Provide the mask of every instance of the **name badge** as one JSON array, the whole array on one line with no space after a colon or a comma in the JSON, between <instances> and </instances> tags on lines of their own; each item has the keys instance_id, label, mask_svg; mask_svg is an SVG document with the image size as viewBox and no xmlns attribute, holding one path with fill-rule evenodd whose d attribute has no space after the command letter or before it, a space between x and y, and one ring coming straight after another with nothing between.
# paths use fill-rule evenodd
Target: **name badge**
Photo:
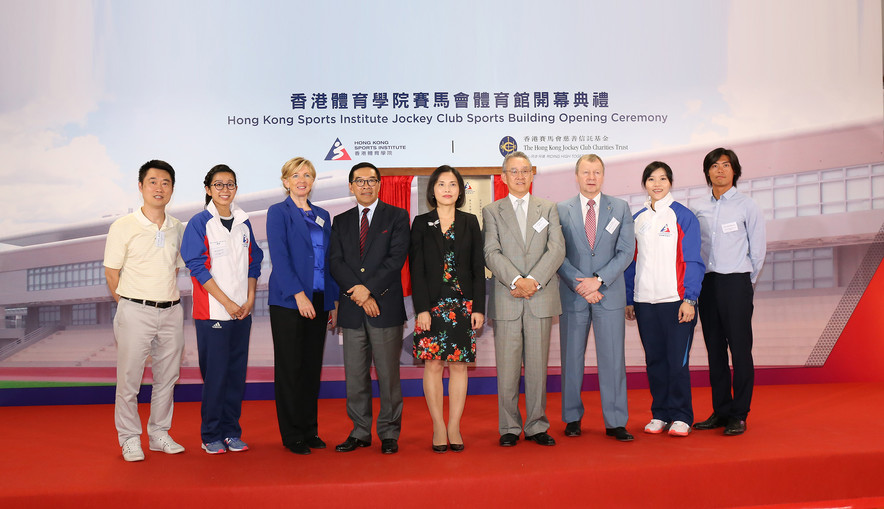
<instances>
[{"instance_id":1,"label":"name badge","mask_svg":"<svg viewBox=\"0 0 884 509\"><path fill-rule=\"evenodd\" d=\"M317 216L315 220L316 224L320 226L321 227L323 227L325 223L325 220L321 217Z\"/></svg>"},{"instance_id":2,"label":"name badge","mask_svg":"<svg viewBox=\"0 0 884 509\"><path fill-rule=\"evenodd\" d=\"M605 229L608 233L613 234L617 227L619 226L620 222L615 218L611 218L610 222L608 224Z\"/></svg>"},{"instance_id":3,"label":"name badge","mask_svg":"<svg viewBox=\"0 0 884 509\"><path fill-rule=\"evenodd\" d=\"M543 231L543 230L549 223L549 221L542 217L533 225L534 230L539 233Z\"/></svg>"},{"instance_id":4,"label":"name badge","mask_svg":"<svg viewBox=\"0 0 884 509\"><path fill-rule=\"evenodd\" d=\"M164 247L165 237L165 233L161 230L156 233L155 240L155 246L160 248Z\"/></svg>"},{"instance_id":5,"label":"name badge","mask_svg":"<svg viewBox=\"0 0 884 509\"><path fill-rule=\"evenodd\" d=\"M230 255L229 254L228 245L226 240L221 240L219 241L210 241L209 246L210 251L210 255L214 258L218 258Z\"/></svg>"},{"instance_id":6,"label":"name badge","mask_svg":"<svg viewBox=\"0 0 884 509\"><path fill-rule=\"evenodd\" d=\"M722 224L722 232L725 233L729 233L738 231L738 226L736 222L732 222L728 223Z\"/></svg>"},{"instance_id":7,"label":"name badge","mask_svg":"<svg viewBox=\"0 0 884 509\"><path fill-rule=\"evenodd\" d=\"M650 227L650 223L648 222L643 222L639 229L637 233L640 234L645 234L648 230Z\"/></svg>"}]
</instances>

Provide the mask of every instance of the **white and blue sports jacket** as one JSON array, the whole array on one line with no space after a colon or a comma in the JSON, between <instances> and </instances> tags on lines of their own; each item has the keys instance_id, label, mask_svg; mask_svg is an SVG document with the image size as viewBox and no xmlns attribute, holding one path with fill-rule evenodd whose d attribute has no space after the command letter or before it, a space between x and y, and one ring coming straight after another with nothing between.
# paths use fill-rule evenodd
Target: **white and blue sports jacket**
<instances>
[{"instance_id":1,"label":"white and blue sports jacket","mask_svg":"<svg viewBox=\"0 0 884 509\"><path fill-rule=\"evenodd\" d=\"M247 213L232 203L233 223L230 231L223 225L214 203L210 202L204 211L197 214L188 222L183 237L181 248L181 255L191 273L193 285L193 319L198 320L231 320L230 315L219 301L209 294L202 285L213 278L219 287L233 302L244 303L248 297L248 279L260 277L263 252L256 242Z\"/></svg>"}]
</instances>

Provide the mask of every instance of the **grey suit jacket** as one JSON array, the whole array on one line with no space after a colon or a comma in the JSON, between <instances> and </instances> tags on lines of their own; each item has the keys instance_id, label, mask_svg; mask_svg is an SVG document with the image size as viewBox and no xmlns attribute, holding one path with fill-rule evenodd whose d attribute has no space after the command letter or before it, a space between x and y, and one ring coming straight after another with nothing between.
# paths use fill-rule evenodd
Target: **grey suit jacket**
<instances>
[{"instance_id":1,"label":"grey suit jacket","mask_svg":"<svg viewBox=\"0 0 884 509\"><path fill-rule=\"evenodd\" d=\"M493 319L512 320L519 318L527 306L533 315L540 318L556 316L562 313L556 273L564 258L565 248L558 213L555 203L531 195L527 207L527 235L524 241L511 202L508 196L483 207L484 237L484 255L486 264L494 276L489 303L488 317ZM510 286L515 277L532 275L542 287L529 299L511 297ZM548 224L543 225L542 217Z\"/></svg>"},{"instance_id":2,"label":"grey suit jacket","mask_svg":"<svg viewBox=\"0 0 884 509\"><path fill-rule=\"evenodd\" d=\"M635 257L635 242L633 218L627 203L623 200L601 193L599 203L599 214L593 250L585 234L584 218L579 195L557 205L566 247L566 257L558 271L563 283L560 291L562 304L565 312L586 311L589 305L583 297L576 293L577 278L593 277L594 273L600 275L604 282L599 290L605 297L599 302L604 308L612 310L626 306L625 287L623 273Z\"/></svg>"}]
</instances>

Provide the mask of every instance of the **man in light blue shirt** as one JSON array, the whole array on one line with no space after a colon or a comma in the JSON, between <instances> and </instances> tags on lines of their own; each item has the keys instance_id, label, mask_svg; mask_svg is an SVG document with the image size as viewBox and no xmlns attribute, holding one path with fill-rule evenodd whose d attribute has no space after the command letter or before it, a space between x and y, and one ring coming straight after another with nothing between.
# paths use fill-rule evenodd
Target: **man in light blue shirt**
<instances>
[{"instance_id":1,"label":"man in light blue shirt","mask_svg":"<svg viewBox=\"0 0 884 509\"><path fill-rule=\"evenodd\" d=\"M713 414L706 420L695 424L694 429L703 430L725 427L724 434L731 436L742 434L745 430L754 384L754 365L751 351L753 340L751 322L753 311L754 287L763 264L766 252L765 224L762 212L754 201L737 190L736 184L741 174L741 167L737 156L731 149L717 148L705 156L703 169L707 183L711 188L711 195L697 206L695 212L700 224L701 234L701 253L706 269L698 306L708 357L710 381L712 392ZM733 381L728 362L729 348L733 365Z\"/></svg>"}]
</instances>

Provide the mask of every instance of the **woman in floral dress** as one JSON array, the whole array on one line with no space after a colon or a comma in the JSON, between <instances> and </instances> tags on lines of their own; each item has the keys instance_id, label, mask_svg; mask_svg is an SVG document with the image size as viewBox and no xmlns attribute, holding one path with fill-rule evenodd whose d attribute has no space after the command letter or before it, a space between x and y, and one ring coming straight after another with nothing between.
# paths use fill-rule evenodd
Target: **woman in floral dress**
<instances>
[{"instance_id":1,"label":"woman in floral dress","mask_svg":"<svg viewBox=\"0 0 884 509\"><path fill-rule=\"evenodd\" d=\"M484 323L485 289L483 246L478 220L475 215L457 210L464 202L464 180L456 169L443 164L430 175L426 194L428 203L434 210L416 217L411 231L410 265L415 315L414 356L424 361L423 387L433 426L432 450L445 453L450 443L451 451L461 452L464 447L460 427L467 389L467 363L476 362L476 334ZM442 374L446 363L449 369L449 414L447 424L444 419Z\"/></svg>"}]
</instances>

